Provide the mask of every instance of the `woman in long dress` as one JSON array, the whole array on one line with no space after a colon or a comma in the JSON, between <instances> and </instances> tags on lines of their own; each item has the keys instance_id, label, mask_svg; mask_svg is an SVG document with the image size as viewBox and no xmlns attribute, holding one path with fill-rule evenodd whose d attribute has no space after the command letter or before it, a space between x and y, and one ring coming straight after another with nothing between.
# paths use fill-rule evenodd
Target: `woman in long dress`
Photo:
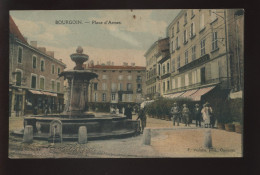
<instances>
[{"instance_id":1,"label":"woman in long dress","mask_svg":"<svg viewBox=\"0 0 260 175\"><path fill-rule=\"evenodd\" d=\"M207 129L210 125L210 115L211 111L209 110L212 109L208 107L207 104L204 104L201 112L202 114L202 116L204 121L204 125Z\"/></svg>"}]
</instances>

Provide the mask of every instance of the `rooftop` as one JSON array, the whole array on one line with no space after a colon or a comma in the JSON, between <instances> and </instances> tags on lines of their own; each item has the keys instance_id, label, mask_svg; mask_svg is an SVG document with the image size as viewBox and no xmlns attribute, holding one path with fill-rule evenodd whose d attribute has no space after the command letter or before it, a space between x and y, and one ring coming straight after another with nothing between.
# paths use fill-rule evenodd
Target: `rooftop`
<instances>
[{"instance_id":1,"label":"rooftop","mask_svg":"<svg viewBox=\"0 0 260 175\"><path fill-rule=\"evenodd\" d=\"M139 66L124 66L108 65L95 65L87 67L90 69L115 69L130 70L145 70L146 68L147 67Z\"/></svg>"}]
</instances>

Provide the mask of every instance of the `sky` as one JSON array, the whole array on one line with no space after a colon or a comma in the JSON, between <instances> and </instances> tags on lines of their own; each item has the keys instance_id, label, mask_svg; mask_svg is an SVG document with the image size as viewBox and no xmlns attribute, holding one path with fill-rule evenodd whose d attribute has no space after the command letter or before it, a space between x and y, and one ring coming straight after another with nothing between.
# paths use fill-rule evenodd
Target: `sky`
<instances>
[{"instance_id":1,"label":"sky","mask_svg":"<svg viewBox=\"0 0 260 175\"><path fill-rule=\"evenodd\" d=\"M24 37L28 38L28 41L37 41L37 47L45 47L49 51L54 51L55 55L55 58L60 59L67 65L67 69L72 69L74 65L70 58L71 54L76 52L76 48L80 45L83 49L85 54L89 55L89 60L93 60L96 65L97 62L104 63L111 60L116 65L122 65L124 61L129 64L133 62L138 66L145 66L145 59L144 55L151 45L160 38L166 37L166 29L172 20L176 17L180 10L76 10L78 11L72 10L51 10L23 11L10 11L10 14ZM82 24L60 24L61 22L67 20L80 21ZM108 24L109 21L118 23L120 24Z\"/></svg>"}]
</instances>

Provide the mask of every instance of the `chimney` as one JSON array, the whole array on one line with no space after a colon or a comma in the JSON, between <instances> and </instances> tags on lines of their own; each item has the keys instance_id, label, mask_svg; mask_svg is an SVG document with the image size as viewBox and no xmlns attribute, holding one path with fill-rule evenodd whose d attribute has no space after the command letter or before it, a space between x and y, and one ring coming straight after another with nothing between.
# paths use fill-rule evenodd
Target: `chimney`
<instances>
[{"instance_id":1,"label":"chimney","mask_svg":"<svg viewBox=\"0 0 260 175\"><path fill-rule=\"evenodd\" d=\"M128 66L128 63L127 62L123 62L123 66Z\"/></svg>"},{"instance_id":2,"label":"chimney","mask_svg":"<svg viewBox=\"0 0 260 175\"><path fill-rule=\"evenodd\" d=\"M25 41L28 42L28 38L26 37L24 37Z\"/></svg>"},{"instance_id":3,"label":"chimney","mask_svg":"<svg viewBox=\"0 0 260 175\"><path fill-rule=\"evenodd\" d=\"M52 57L54 57L54 51L46 51L46 54Z\"/></svg>"},{"instance_id":4,"label":"chimney","mask_svg":"<svg viewBox=\"0 0 260 175\"><path fill-rule=\"evenodd\" d=\"M97 61L97 65L99 65L99 61Z\"/></svg>"},{"instance_id":5,"label":"chimney","mask_svg":"<svg viewBox=\"0 0 260 175\"><path fill-rule=\"evenodd\" d=\"M111 65L114 66L114 62L112 62Z\"/></svg>"},{"instance_id":6,"label":"chimney","mask_svg":"<svg viewBox=\"0 0 260 175\"><path fill-rule=\"evenodd\" d=\"M109 65L111 65L111 61L107 61L107 65L111 66Z\"/></svg>"},{"instance_id":7,"label":"chimney","mask_svg":"<svg viewBox=\"0 0 260 175\"><path fill-rule=\"evenodd\" d=\"M62 62L62 59L59 59L60 62Z\"/></svg>"},{"instance_id":8,"label":"chimney","mask_svg":"<svg viewBox=\"0 0 260 175\"><path fill-rule=\"evenodd\" d=\"M131 67L132 65L134 68L135 64L136 63L131 63Z\"/></svg>"},{"instance_id":9,"label":"chimney","mask_svg":"<svg viewBox=\"0 0 260 175\"><path fill-rule=\"evenodd\" d=\"M36 48L37 48L37 41L31 41L30 44L32 46Z\"/></svg>"},{"instance_id":10,"label":"chimney","mask_svg":"<svg viewBox=\"0 0 260 175\"><path fill-rule=\"evenodd\" d=\"M46 53L46 48L44 47L38 47L38 48L41 52Z\"/></svg>"}]
</instances>

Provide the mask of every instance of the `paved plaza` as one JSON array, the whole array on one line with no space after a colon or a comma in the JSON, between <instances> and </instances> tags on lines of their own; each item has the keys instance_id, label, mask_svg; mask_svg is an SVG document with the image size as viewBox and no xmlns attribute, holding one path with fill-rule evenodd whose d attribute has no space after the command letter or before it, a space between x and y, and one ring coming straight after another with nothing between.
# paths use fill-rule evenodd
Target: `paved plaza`
<instances>
[{"instance_id":1,"label":"paved plaza","mask_svg":"<svg viewBox=\"0 0 260 175\"><path fill-rule=\"evenodd\" d=\"M193 123L190 127L186 127L182 124L177 127L172 127L172 121L163 120L151 118L147 118L147 128L151 128L151 145L142 145L143 134L134 137L119 139L102 140L94 141L90 141L86 144L79 144L76 142L67 142L51 144L46 141L34 140L32 144L22 143L22 138L16 137L10 135L9 140L9 157L12 158L134 158L173 157L242 157L242 135L234 132L228 132L224 130L215 129L211 129L213 148L209 150L203 147L204 143L204 135L207 128L196 128ZM23 117L18 118L10 118L9 127L10 131L23 127ZM138 117L134 114L133 119L134 120Z\"/></svg>"}]
</instances>

